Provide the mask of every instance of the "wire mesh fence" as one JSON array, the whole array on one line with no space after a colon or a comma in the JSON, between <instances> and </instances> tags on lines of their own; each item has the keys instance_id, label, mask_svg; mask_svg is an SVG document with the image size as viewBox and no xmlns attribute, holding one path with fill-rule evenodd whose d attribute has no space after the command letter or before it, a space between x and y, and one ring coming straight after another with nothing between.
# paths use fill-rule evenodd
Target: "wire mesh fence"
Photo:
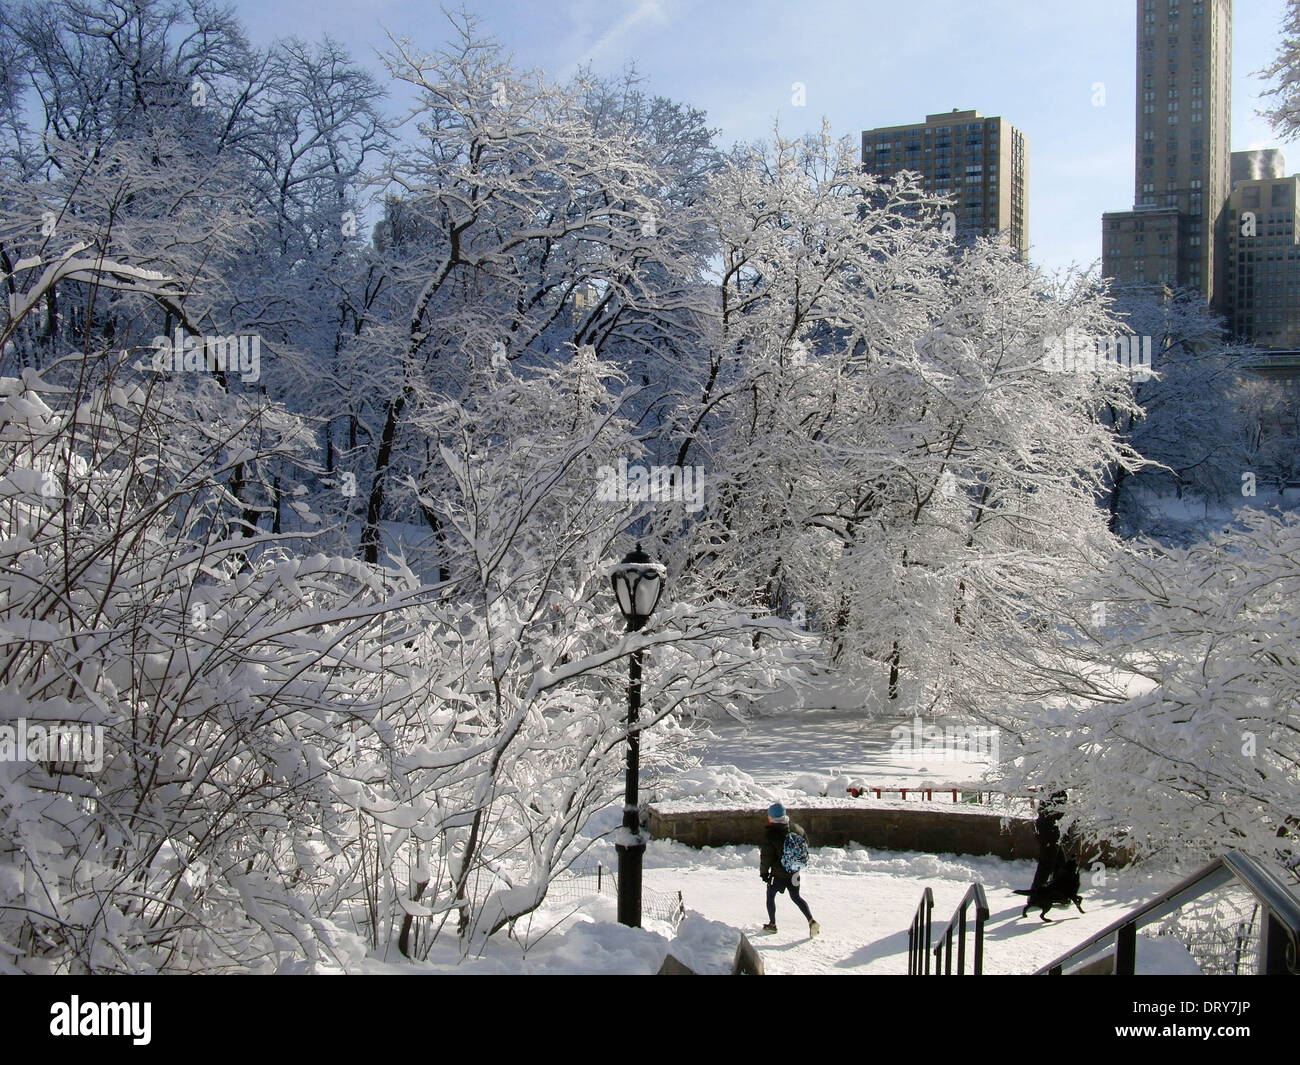
<instances>
[{"instance_id":1,"label":"wire mesh fence","mask_svg":"<svg viewBox=\"0 0 1300 1065\"><path fill-rule=\"evenodd\" d=\"M544 906L511 924L509 934L521 944L526 952L541 942L568 919L590 904L593 899L602 898L616 903L618 891L616 871L600 863L582 867L573 867L550 878ZM681 892L667 893L642 888L642 921L663 921L675 932L686 913Z\"/></svg>"},{"instance_id":2,"label":"wire mesh fence","mask_svg":"<svg viewBox=\"0 0 1300 1065\"><path fill-rule=\"evenodd\" d=\"M615 870L600 863L581 868L572 868L552 878L547 891L547 904L576 904L592 896L601 896L617 899L617 879ZM642 888L642 918L668 923L675 929L685 915L684 902L680 891L673 893L658 892Z\"/></svg>"},{"instance_id":3,"label":"wire mesh fence","mask_svg":"<svg viewBox=\"0 0 1300 1065\"><path fill-rule=\"evenodd\" d=\"M1148 935L1171 935L1186 947L1204 975L1258 975L1260 935L1263 916L1258 902L1249 891L1229 886L1196 899L1143 931Z\"/></svg>"}]
</instances>

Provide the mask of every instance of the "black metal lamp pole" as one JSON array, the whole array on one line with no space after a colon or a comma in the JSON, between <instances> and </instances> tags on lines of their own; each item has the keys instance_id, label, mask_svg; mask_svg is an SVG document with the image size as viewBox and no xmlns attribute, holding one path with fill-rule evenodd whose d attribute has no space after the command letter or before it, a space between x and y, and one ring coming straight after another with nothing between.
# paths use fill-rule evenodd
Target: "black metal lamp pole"
<instances>
[{"instance_id":1,"label":"black metal lamp pole","mask_svg":"<svg viewBox=\"0 0 1300 1065\"><path fill-rule=\"evenodd\" d=\"M621 832L616 842L618 873L617 921L631 927L641 927L643 857L646 844L641 832L639 801L639 722L642 680L642 649L635 649L629 657L627 752L624 813ZM614 570L611 576L616 597L627 622L627 632L635 632L643 627L656 606L663 587L663 569L642 552L638 543L635 551L629 553Z\"/></svg>"},{"instance_id":2,"label":"black metal lamp pole","mask_svg":"<svg viewBox=\"0 0 1300 1065\"><path fill-rule=\"evenodd\" d=\"M631 927L641 927L643 857L646 845L640 834L639 787L639 732L636 728L639 717L641 697L642 650L635 650L629 659L627 760L625 784L625 799L622 836L616 844L618 872L618 922ZM637 631L630 623L627 631Z\"/></svg>"}]
</instances>

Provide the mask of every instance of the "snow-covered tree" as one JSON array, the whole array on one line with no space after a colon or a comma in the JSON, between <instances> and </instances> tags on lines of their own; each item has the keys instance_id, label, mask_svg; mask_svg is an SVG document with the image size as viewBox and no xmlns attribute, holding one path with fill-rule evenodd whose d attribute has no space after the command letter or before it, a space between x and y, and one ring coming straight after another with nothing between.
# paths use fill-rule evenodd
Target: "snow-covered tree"
<instances>
[{"instance_id":1,"label":"snow-covered tree","mask_svg":"<svg viewBox=\"0 0 1300 1065\"><path fill-rule=\"evenodd\" d=\"M618 376L585 353L518 381L509 370L468 404L451 396L423 410L449 476L411 486L444 523L454 582L423 586L410 571L312 552L307 534L266 530L269 502L241 490L268 463L311 473L315 440L300 419L261 396L229 390L201 366L184 373L130 353L97 348L1 380L0 472L6 693L0 726L73 724L103 730L102 764L90 767L8 752L0 767L0 935L7 967L116 971L344 965L360 947L427 944L450 914L467 949L544 899L550 875L573 859L579 830L618 793L624 736L621 662L637 647L648 652L644 721L670 767L676 718L708 701L744 700L763 686L752 637L784 629L716 600L682 596L637 636L621 637L605 575L630 510L603 497L596 465L639 447L607 383ZM108 287L127 277L142 300L182 299L172 279L99 258L75 263L79 283ZM302 528L316 525L301 486L283 487ZM14 307L34 315L37 298Z\"/></svg>"},{"instance_id":2,"label":"snow-covered tree","mask_svg":"<svg viewBox=\"0 0 1300 1065\"><path fill-rule=\"evenodd\" d=\"M622 532L635 507L608 498L601 469L641 450L615 392L621 372L594 359L588 352L552 367L522 368L469 400L430 404L416 420L417 427L442 442L441 459L451 481L419 485L421 502L436 512L444 530L452 579L433 657L443 663L441 683L455 689L456 732L440 738L439 767L458 743L474 757L440 782L431 768L422 781L439 805L402 840L418 854L428 875L419 880L408 913L435 929L454 911L467 948L543 901L551 875L574 859L578 833L590 815L612 803L622 791L626 657L636 647L648 655L644 694L648 711L641 723L660 773L676 764L675 721L688 712L745 704L776 668L784 626L679 588L644 630L625 637L609 591L608 568L629 546ZM773 638L755 655L752 638L761 632ZM400 854L391 837L381 850Z\"/></svg>"},{"instance_id":3,"label":"snow-covered tree","mask_svg":"<svg viewBox=\"0 0 1300 1065\"><path fill-rule=\"evenodd\" d=\"M1254 351L1248 346L1229 343L1222 320L1208 310L1199 294L1184 290L1170 297L1154 297L1147 290L1115 290L1115 314L1127 332L1150 345L1152 375L1133 379L1134 397L1141 410L1118 411L1107 407L1102 413L1146 464L1138 469L1121 464L1112 471L1106 501L1112 530L1119 528L1121 513L1140 524L1141 503L1133 490L1144 487L1153 493L1182 495L1187 492L1218 500L1239 493L1247 436L1237 394L1243 363Z\"/></svg>"},{"instance_id":4,"label":"snow-covered tree","mask_svg":"<svg viewBox=\"0 0 1300 1065\"><path fill-rule=\"evenodd\" d=\"M103 729L102 766L7 751L0 763L0 934L6 967L122 971L346 964L361 944L384 950L398 934L412 954L452 917L466 949L544 899L550 875L574 859L579 830L618 794L623 756L625 658L637 647L647 652L644 727L664 768L681 738L673 720L707 701L745 700L763 687L751 637L783 629L725 604L672 596L649 628L624 637L606 579L629 509L602 499L595 464L634 442L598 372L568 364L501 386L472 411L453 401L438 410L455 487L435 500L466 578L424 586L408 570L312 553L303 536L229 524L231 470L273 457L309 464L310 435L293 415L262 399L230 394L205 374L179 380L103 353L83 392L48 384L35 371L0 382L4 403L0 456L5 697L0 726L76 724Z\"/></svg>"},{"instance_id":5,"label":"snow-covered tree","mask_svg":"<svg viewBox=\"0 0 1300 1065\"><path fill-rule=\"evenodd\" d=\"M1245 429L1245 443L1242 450L1242 463L1236 474L1233 495L1245 496L1266 486L1275 488L1280 492L1300 484L1300 383L1293 379L1272 379L1249 375L1243 377L1234 395L1237 408Z\"/></svg>"},{"instance_id":6,"label":"snow-covered tree","mask_svg":"<svg viewBox=\"0 0 1300 1065\"><path fill-rule=\"evenodd\" d=\"M202 291L183 312L175 291L164 294L156 285L141 299L130 285L101 270L93 304L90 287L61 272L42 288L43 318L28 316L21 301L11 319L25 318L29 336L8 331L7 368L39 365L73 347L94 346L97 336L118 347L140 345L175 328L225 334L230 301L221 266L249 240L251 220L241 170L229 144L239 138L257 77L255 59L233 15L202 0L187 3L38 0L2 12L3 34L12 38L4 60L25 72L16 89L3 97L4 170L0 177L0 262L11 297L75 248L79 257L98 257L175 279L176 291Z\"/></svg>"},{"instance_id":7,"label":"snow-covered tree","mask_svg":"<svg viewBox=\"0 0 1300 1065\"><path fill-rule=\"evenodd\" d=\"M104 730L102 766L5 758L0 777L0 962L17 969L135 971L346 964L357 949L424 951L450 916L466 950L544 899L550 876L580 853L589 816L615 798L622 778L626 656L646 651L643 727L661 772L675 764L686 714L743 703L764 687L787 628L686 586L672 593L652 626L626 637L609 592L607 567L622 554L633 507L607 497L597 468L645 452L628 416L638 396L600 349L649 350L699 260L672 226L647 225L646 206L666 188L633 127L646 123L661 154L700 118L665 105L520 80L471 45L459 53L486 96L468 100L414 59L428 97L425 155L393 162L399 186L371 251L356 248L342 216L355 207L362 164L379 142L370 84L330 42L248 50L236 24L203 6L57 0L4 13L22 31L3 46L4 196L0 467L6 690L0 724L71 722ZM410 396L402 491L440 533L437 582L427 585L400 559L369 563L328 553L338 538L313 507L339 418L351 449L392 396ZM216 370L200 358L158 363L155 335L193 341L254 328L275 360L263 382ZM22 102L10 61L35 67L36 109ZM660 163L688 170L701 145ZM380 387L381 407L365 406L361 382ZM34 155L30 113L49 131ZM375 426L370 443L394 447Z\"/></svg>"},{"instance_id":8,"label":"snow-covered tree","mask_svg":"<svg viewBox=\"0 0 1300 1065\"><path fill-rule=\"evenodd\" d=\"M1201 859L1235 848L1293 863L1300 859L1300 823L1295 819L1300 792L1300 659L1296 607L1300 599L1300 519L1247 510L1235 526L1185 550L1148 545L1118 555L1103 581L1079 591L1055 651L1021 658L1022 683L995 718L1019 738L1005 783L1013 789L1029 785L1070 791L1069 819L1090 836L1132 848L1141 856Z\"/></svg>"},{"instance_id":9,"label":"snow-covered tree","mask_svg":"<svg viewBox=\"0 0 1300 1065\"><path fill-rule=\"evenodd\" d=\"M1042 618L1051 615L1061 575L1084 573L1107 556L1110 541L1095 502L1109 464L1134 460L1095 413L1105 403L1129 409L1132 392L1123 373L1051 373L1043 361L1052 344L1067 333L1105 334L1115 328L1100 299L1083 281L1056 291L992 242L961 252L944 232L937 211L909 181L883 185L860 171L852 145L823 137L776 144L769 154L739 155L716 180L710 208L722 250L722 276L702 391L679 412L679 466L697 462L708 470L709 504L698 522L675 510L660 517L681 527L692 578L787 617L800 613L828 638L840 664L888 663L891 693L899 694L902 674L929 686L908 698L942 699L953 684L981 669L983 649L992 640L1036 640Z\"/></svg>"},{"instance_id":10,"label":"snow-covered tree","mask_svg":"<svg viewBox=\"0 0 1300 1065\"><path fill-rule=\"evenodd\" d=\"M1264 113L1277 132L1286 139L1292 139L1300 129L1300 0L1287 0L1283 22L1281 29L1282 34L1273 63L1259 73L1272 83L1267 95L1276 96L1276 103Z\"/></svg>"},{"instance_id":11,"label":"snow-covered tree","mask_svg":"<svg viewBox=\"0 0 1300 1065\"><path fill-rule=\"evenodd\" d=\"M427 389L447 393L472 387L473 371L556 354L581 334L599 353L621 327L652 318L665 292L687 288L701 257L689 244L691 235L668 210L655 211L659 189L672 186L636 125L636 108L622 115L607 107L593 117L589 87L553 85L540 75L515 74L494 44L479 39L472 19L453 19L455 39L449 47L430 57L406 41L396 41L388 61L393 77L414 87L419 99L410 120L419 135L418 144L395 158L385 177L401 204L390 210L388 232L381 233L390 281L381 312L352 348L367 363L371 386L382 390L362 542L365 558L379 558L379 521L391 515L392 470L400 464L419 473L438 458L402 430ZM621 343L653 345L653 336L624 336ZM402 464L403 448L416 450Z\"/></svg>"}]
</instances>

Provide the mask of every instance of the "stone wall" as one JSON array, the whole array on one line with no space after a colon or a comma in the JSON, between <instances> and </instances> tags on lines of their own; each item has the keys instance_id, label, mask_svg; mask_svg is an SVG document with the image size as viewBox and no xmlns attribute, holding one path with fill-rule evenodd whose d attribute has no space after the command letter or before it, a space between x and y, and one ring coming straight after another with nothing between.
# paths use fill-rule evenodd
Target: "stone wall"
<instances>
[{"instance_id":1,"label":"stone wall","mask_svg":"<svg viewBox=\"0 0 1300 1065\"><path fill-rule=\"evenodd\" d=\"M973 811L923 807L914 808L853 806L841 807L789 808L791 819L805 828L812 846L844 847L851 842L880 849L997 856L1008 859L1038 858L1033 819ZM766 822L764 812L751 810L688 810L649 808L650 838L670 838L695 847L761 844Z\"/></svg>"},{"instance_id":2,"label":"stone wall","mask_svg":"<svg viewBox=\"0 0 1300 1065\"><path fill-rule=\"evenodd\" d=\"M964 804L950 808L926 804L875 806L862 805L846 806L827 805L787 808L791 818L806 830L811 846L844 847L850 842L877 849L996 856L1007 860L1039 858L1033 818L1003 815ZM766 823L765 811L751 809L696 809L664 804L647 808L651 839L670 838L694 847L761 844ZM1083 870L1098 860L1111 869L1129 864L1132 854L1095 844L1087 849Z\"/></svg>"}]
</instances>

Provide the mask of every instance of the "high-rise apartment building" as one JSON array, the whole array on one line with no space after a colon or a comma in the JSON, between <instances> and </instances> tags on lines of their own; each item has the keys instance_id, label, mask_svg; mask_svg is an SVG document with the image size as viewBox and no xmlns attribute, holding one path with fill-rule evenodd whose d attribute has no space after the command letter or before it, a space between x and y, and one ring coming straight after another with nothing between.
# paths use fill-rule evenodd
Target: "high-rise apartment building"
<instances>
[{"instance_id":1,"label":"high-rise apartment building","mask_svg":"<svg viewBox=\"0 0 1300 1065\"><path fill-rule=\"evenodd\" d=\"M1028 142L1022 133L1000 117L983 117L976 110L927 115L924 124L892 126L862 132L862 161L865 170L885 179L905 170L919 172L926 192L951 202L958 234L1001 235L1024 261L1028 254Z\"/></svg>"},{"instance_id":2,"label":"high-rise apartment building","mask_svg":"<svg viewBox=\"0 0 1300 1065\"><path fill-rule=\"evenodd\" d=\"M1300 175L1285 176L1285 161L1278 150L1232 153L1233 189L1228 201L1227 280L1231 328L1237 336L1269 350L1300 351L1300 244L1297 240L1296 212L1300 199Z\"/></svg>"},{"instance_id":3,"label":"high-rise apartment building","mask_svg":"<svg viewBox=\"0 0 1300 1065\"><path fill-rule=\"evenodd\" d=\"M1231 0L1137 0L1137 81L1134 209L1103 215L1103 271L1121 284L1164 284L1199 290L1215 308L1227 312L1227 202L1230 191Z\"/></svg>"}]
</instances>

